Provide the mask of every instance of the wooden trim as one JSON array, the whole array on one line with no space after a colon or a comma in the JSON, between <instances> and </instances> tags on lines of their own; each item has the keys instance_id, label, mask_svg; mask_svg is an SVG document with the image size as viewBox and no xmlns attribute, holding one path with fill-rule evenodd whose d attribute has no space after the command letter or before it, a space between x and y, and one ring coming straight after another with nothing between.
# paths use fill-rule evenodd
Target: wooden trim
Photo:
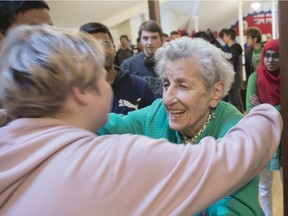
<instances>
[{"instance_id":1,"label":"wooden trim","mask_svg":"<svg viewBox=\"0 0 288 216\"><path fill-rule=\"evenodd\" d=\"M149 14L150 20L154 20L155 21L161 26L160 13L159 1L157 0L148 0L149 12Z\"/></svg>"},{"instance_id":2,"label":"wooden trim","mask_svg":"<svg viewBox=\"0 0 288 216\"><path fill-rule=\"evenodd\" d=\"M282 147L283 169L283 200L284 216L288 216L288 69L287 65L288 47L288 32L287 28L288 24L288 1L278 1L279 32L280 52L280 68L281 78L280 82L281 88L280 87L281 93L281 112L283 119L284 123L284 127L282 135Z\"/></svg>"}]
</instances>

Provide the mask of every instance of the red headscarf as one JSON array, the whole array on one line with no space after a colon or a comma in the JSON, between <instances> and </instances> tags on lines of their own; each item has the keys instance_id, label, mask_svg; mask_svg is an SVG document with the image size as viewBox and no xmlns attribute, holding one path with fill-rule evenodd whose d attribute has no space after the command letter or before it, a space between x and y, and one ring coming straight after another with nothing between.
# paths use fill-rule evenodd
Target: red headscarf
<instances>
[{"instance_id":1,"label":"red headscarf","mask_svg":"<svg viewBox=\"0 0 288 216\"><path fill-rule=\"evenodd\" d=\"M263 48L260 60L260 64L258 70L257 69L258 76L257 80L258 96L261 103L268 103L272 105L279 105L280 103L280 70L278 69L277 71L273 72L273 75L268 71L264 64L264 53L268 50L272 50L278 53L279 53L279 40L271 40L265 44L264 48Z\"/></svg>"}]
</instances>

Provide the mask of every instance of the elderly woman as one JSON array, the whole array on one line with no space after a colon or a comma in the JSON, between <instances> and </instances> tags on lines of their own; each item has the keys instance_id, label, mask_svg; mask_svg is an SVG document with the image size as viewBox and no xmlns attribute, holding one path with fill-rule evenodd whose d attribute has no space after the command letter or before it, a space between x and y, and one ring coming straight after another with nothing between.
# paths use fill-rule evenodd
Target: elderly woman
<instances>
[{"instance_id":1,"label":"elderly woman","mask_svg":"<svg viewBox=\"0 0 288 216\"><path fill-rule=\"evenodd\" d=\"M229 64L227 60L230 56L203 39L194 39L184 37L174 40L164 45L156 53L157 64L156 67L157 71L163 80L163 100L159 99L154 102L151 106L135 112L131 112L126 116L115 115L111 114L109 123L99 131L100 134L117 133L124 133L143 134L153 138L166 138L170 141L176 143L197 143L206 136L212 136L215 138L220 138L224 136L230 128L234 125L242 118L242 114L233 106L221 100L228 92L233 81L234 75L233 67ZM264 215L258 201L258 179L256 178L237 192L228 196L200 213L212 215ZM222 185L223 178L213 179L215 186Z\"/></svg>"},{"instance_id":2,"label":"elderly woman","mask_svg":"<svg viewBox=\"0 0 288 216\"><path fill-rule=\"evenodd\" d=\"M137 135L129 135L97 136L93 133L107 122L112 100L112 89L106 81L106 72L103 67L104 58L102 49L92 36L81 33L73 33L46 26L22 26L12 30L5 39L0 50L0 97L9 115L16 118L0 129L0 215L153 215L191 215L242 186L264 167L278 146L282 127L281 116L271 105L261 105L251 112L251 115L242 121L224 139L204 138L199 145L174 145L164 139L157 140ZM222 184L214 188L215 180L223 177Z\"/></svg>"}]
</instances>

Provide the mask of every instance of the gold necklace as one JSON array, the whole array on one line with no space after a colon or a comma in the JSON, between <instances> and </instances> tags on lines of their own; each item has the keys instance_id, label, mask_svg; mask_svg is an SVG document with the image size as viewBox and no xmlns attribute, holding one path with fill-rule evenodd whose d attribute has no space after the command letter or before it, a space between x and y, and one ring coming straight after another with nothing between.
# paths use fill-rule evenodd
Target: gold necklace
<instances>
[{"instance_id":1,"label":"gold necklace","mask_svg":"<svg viewBox=\"0 0 288 216\"><path fill-rule=\"evenodd\" d=\"M198 133L193 136L193 137L189 139L189 138L185 136L183 137L184 141L184 145L185 144L191 143L194 144L197 139L204 131L207 127L209 123L212 120L210 119L214 119L215 117L214 109L211 109L208 118L202 127L198 132Z\"/></svg>"}]
</instances>

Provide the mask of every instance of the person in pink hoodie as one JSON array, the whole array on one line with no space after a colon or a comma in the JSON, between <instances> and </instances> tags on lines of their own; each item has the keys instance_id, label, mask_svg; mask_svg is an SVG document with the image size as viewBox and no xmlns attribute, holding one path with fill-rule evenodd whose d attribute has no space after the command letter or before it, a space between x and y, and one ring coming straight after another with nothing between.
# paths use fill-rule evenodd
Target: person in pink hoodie
<instances>
[{"instance_id":1,"label":"person in pink hoodie","mask_svg":"<svg viewBox=\"0 0 288 216\"><path fill-rule=\"evenodd\" d=\"M98 136L94 133L108 121L108 113L111 109L112 91L106 80L106 72L103 67L105 59L103 49L93 37L79 32L73 32L48 26L23 26L11 29L0 48L0 97L8 115L14 119L0 129L0 215L157 215L192 215L240 188L257 174L271 158L278 146L283 125L279 112L272 105L265 104L257 106L222 138L217 140L212 137L203 138L198 145L175 145L164 139L153 139L138 135L116 135ZM222 184L215 186L214 179L222 179Z\"/></svg>"}]
</instances>

